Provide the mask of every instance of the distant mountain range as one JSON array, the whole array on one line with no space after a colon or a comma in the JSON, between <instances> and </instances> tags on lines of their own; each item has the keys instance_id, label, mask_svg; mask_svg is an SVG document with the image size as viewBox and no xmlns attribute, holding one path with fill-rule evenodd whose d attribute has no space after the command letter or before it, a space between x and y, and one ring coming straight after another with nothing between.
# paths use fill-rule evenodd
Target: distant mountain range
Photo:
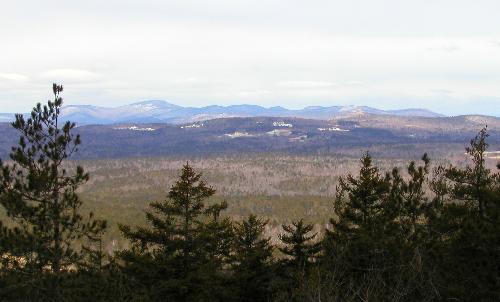
<instances>
[{"instance_id":1,"label":"distant mountain range","mask_svg":"<svg viewBox=\"0 0 500 302\"><path fill-rule=\"evenodd\" d=\"M383 110L364 106L334 106L328 107L312 106L297 110L293 110L278 106L267 108L255 105L210 106L202 107L183 107L161 100L148 100L123 106L111 108L88 105L69 105L64 107L62 113L64 119L74 121L81 125L98 124L139 123L165 123L180 124L221 118L238 117L291 117L322 120L327 120L338 117L363 115L364 114L387 115L411 117L443 117L443 115L424 109ZM14 114L0 113L0 122L13 120Z\"/></svg>"}]
</instances>

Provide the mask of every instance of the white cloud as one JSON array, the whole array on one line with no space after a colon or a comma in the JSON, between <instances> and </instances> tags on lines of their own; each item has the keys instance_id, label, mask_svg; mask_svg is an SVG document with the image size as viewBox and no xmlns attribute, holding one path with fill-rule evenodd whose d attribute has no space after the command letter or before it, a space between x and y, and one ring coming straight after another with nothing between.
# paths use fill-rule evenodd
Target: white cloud
<instances>
[{"instance_id":1,"label":"white cloud","mask_svg":"<svg viewBox=\"0 0 500 302\"><path fill-rule=\"evenodd\" d=\"M0 73L0 79L2 79L12 81L25 81L29 79L27 76L21 74L9 73Z\"/></svg>"},{"instance_id":2,"label":"white cloud","mask_svg":"<svg viewBox=\"0 0 500 302\"><path fill-rule=\"evenodd\" d=\"M247 91L240 91L237 93L236 94L237 96L245 99L250 98L252 99L256 97L263 97L270 94L270 91L266 90L249 90Z\"/></svg>"},{"instance_id":3,"label":"white cloud","mask_svg":"<svg viewBox=\"0 0 500 302\"><path fill-rule=\"evenodd\" d=\"M278 82L278 86L280 86L288 88L311 89L320 88L329 88L335 86L335 83L326 81L280 81L282 82Z\"/></svg>"},{"instance_id":4,"label":"white cloud","mask_svg":"<svg viewBox=\"0 0 500 302\"><path fill-rule=\"evenodd\" d=\"M53 69L42 72L40 75L42 78L51 79L55 79L61 81L70 80L75 81L83 81L94 80L99 78L99 74L87 70L81 69L69 69Z\"/></svg>"}]
</instances>

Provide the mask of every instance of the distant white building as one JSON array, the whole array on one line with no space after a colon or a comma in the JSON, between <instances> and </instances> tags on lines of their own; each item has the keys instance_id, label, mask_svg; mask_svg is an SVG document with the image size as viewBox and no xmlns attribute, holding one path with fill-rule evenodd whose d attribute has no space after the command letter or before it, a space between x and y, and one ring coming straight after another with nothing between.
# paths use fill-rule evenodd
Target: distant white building
<instances>
[{"instance_id":1,"label":"distant white building","mask_svg":"<svg viewBox=\"0 0 500 302\"><path fill-rule=\"evenodd\" d=\"M319 131L333 131L346 132L350 131L347 129L342 129L338 127L330 127L328 128L318 128Z\"/></svg>"},{"instance_id":2,"label":"distant white building","mask_svg":"<svg viewBox=\"0 0 500 302\"><path fill-rule=\"evenodd\" d=\"M241 132L237 131L231 134L225 134L225 136L231 138L247 137L251 137L255 136L246 132Z\"/></svg>"},{"instance_id":3,"label":"distant white building","mask_svg":"<svg viewBox=\"0 0 500 302\"><path fill-rule=\"evenodd\" d=\"M204 126L204 124L202 123L197 123L193 124L179 127L182 129L196 128L200 128Z\"/></svg>"},{"instance_id":4,"label":"distant white building","mask_svg":"<svg viewBox=\"0 0 500 302\"><path fill-rule=\"evenodd\" d=\"M274 123L273 121L273 126L276 127L285 127L292 128L293 126L294 125L290 123L286 123L282 121L275 121Z\"/></svg>"}]
</instances>

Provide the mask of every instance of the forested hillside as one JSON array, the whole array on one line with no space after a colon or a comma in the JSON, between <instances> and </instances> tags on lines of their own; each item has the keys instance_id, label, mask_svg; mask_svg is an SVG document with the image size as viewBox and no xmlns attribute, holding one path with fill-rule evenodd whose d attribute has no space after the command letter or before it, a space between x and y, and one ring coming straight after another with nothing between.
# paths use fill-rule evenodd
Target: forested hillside
<instances>
[{"instance_id":1,"label":"forested hillside","mask_svg":"<svg viewBox=\"0 0 500 302\"><path fill-rule=\"evenodd\" d=\"M163 156L258 153L316 154L359 155L359 150L383 148L386 152L379 156L398 158L410 156L414 157L425 151L430 152L437 150L448 151L450 143L457 152L456 146L463 146L474 133L486 124L489 128L490 142L494 151L500 149L500 119L493 117L471 116L426 118L422 117L405 117L363 114L350 117L330 120L312 120L293 118L267 117L241 118L226 118L180 125L162 124L127 124L82 126L75 129L85 143L74 158L90 158L94 159L111 158ZM7 158L11 145L16 143L18 134L7 124L0 124L0 156Z\"/></svg>"}]
</instances>

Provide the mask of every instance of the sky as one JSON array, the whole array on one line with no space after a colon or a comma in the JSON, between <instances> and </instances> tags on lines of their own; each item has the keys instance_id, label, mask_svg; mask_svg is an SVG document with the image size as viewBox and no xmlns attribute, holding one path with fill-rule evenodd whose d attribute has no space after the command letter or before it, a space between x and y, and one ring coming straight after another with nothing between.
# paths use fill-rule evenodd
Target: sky
<instances>
[{"instance_id":1,"label":"sky","mask_svg":"<svg viewBox=\"0 0 500 302\"><path fill-rule=\"evenodd\" d=\"M301 108L306 106L363 105L384 109L423 108L450 115L467 114L484 114L500 116L500 0L474 0L310 0L306 1L286 0L161 0L90 0L82 1L18 0L14 1L0 0L0 112L26 112L37 102L43 102L50 98L52 82L63 84L65 104L86 104L113 107L149 99L160 99L184 106L247 104Z\"/></svg>"}]
</instances>

